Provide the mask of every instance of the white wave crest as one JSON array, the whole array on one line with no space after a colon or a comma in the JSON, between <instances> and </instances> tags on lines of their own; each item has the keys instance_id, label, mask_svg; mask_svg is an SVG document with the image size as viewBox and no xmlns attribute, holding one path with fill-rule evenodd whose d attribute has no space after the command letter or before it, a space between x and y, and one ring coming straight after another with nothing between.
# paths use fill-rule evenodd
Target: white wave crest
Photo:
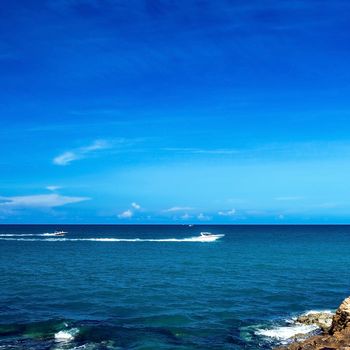
<instances>
[{"instance_id":1,"label":"white wave crest","mask_svg":"<svg viewBox=\"0 0 350 350\"><path fill-rule=\"evenodd\" d=\"M293 317L285 320L285 325L281 326L277 326L272 328L266 328L255 331L256 336L257 335L276 340L281 344L285 344L289 342L294 339L301 339L308 335L320 330L319 326L315 324L308 325L297 322L298 316ZM310 310L301 314L300 316L307 316L313 314L327 314L331 315L334 313L330 310Z\"/></svg>"},{"instance_id":2,"label":"white wave crest","mask_svg":"<svg viewBox=\"0 0 350 350\"><path fill-rule=\"evenodd\" d=\"M79 329L77 328L71 328L73 329L60 331L55 334L55 341L60 342L68 342L74 340L75 336L79 333Z\"/></svg>"},{"instance_id":3,"label":"white wave crest","mask_svg":"<svg viewBox=\"0 0 350 350\"><path fill-rule=\"evenodd\" d=\"M295 324L291 326L281 326L270 329L262 329L255 332L256 335L265 336L263 337L273 338L283 343L287 342L294 338L298 338L298 335L306 335L315 331L319 328L315 325L311 325Z\"/></svg>"},{"instance_id":4,"label":"white wave crest","mask_svg":"<svg viewBox=\"0 0 350 350\"><path fill-rule=\"evenodd\" d=\"M330 310L312 310L308 311L302 314L301 316L307 316L311 314L320 314L320 313L324 314L328 314L333 315L331 314L335 313Z\"/></svg>"}]
</instances>

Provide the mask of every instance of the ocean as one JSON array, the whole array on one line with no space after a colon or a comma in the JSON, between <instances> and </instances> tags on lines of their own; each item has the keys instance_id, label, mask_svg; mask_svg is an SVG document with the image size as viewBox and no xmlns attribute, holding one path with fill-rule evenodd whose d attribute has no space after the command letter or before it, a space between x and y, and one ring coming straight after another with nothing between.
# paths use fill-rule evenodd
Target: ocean
<instances>
[{"instance_id":1,"label":"ocean","mask_svg":"<svg viewBox=\"0 0 350 350\"><path fill-rule=\"evenodd\" d=\"M312 310L335 310L342 300L350 294L350 226L250 226L124 225L0 225L0 349L187 349L271 349L277 345L288 342L288 338L295 334L319 330L295 324L294 317ZM212 243L193 240L203 231L226 235ZM45 235L57 229L67 231L64 237Z\"/></svg>"}]
</instances>

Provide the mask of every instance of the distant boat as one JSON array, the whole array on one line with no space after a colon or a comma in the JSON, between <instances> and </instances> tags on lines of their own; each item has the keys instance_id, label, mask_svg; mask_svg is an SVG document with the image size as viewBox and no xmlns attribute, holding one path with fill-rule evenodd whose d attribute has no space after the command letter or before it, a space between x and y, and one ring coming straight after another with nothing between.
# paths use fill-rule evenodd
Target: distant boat
<instances>
[{"instance_id":1,"label":"distant boat","mask_svg":"<svg viewBox=\"0 0 350 350\"><path fill-rule=\"evenodd\" d=\"M61 231L56 230L56 231L50 233L50 232L42 234L45 236L63 236L69 232L66 232L61 230Z\"/></svg>"},{"instance_id":2,"label":"distant boat","mask_svg":"<svg viewBox=\"0 0 350 350\"><path fill-rule=\"evenodd\" d=\"M63 236L67 233L69 232L61 231L56 231L52 233L54 234L52 235L57 236Z\"/></svg>"},{"instance_id":3,"label":"distant boat","mask_svg":"<svg viewBox=\"0 0 350 350\"><path fill-rule=\"evenodd\" d=\"M210 242L215 241L225 236L224 234L214 234L210 232L201 232L199 237L200 241L206 242Z\"/></svg>"}]
</instances>

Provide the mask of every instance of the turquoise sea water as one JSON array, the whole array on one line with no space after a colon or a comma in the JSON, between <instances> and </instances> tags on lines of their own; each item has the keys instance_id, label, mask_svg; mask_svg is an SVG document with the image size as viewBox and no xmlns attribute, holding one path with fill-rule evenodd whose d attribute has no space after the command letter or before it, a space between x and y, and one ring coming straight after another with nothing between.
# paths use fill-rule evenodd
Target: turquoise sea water
<instances>
[{"instance_id":1,"label":"turquoise sea water","mask_svg":"<svg viewBox=\"0 0 350 350\"><path fill-rule=\"evenodd\" d=\"M287 339L296 330L291 318L310 310L335 309L343 299L350 294L350 226L129 226L77 225L71 226L17 225L1 225L0 233L0 349L269 349ZM197 236L202 231L225 234L224 238L212 243L181 242L182 238ZM64 238L41 235L61 228L69 233ZM181 241L167 242L141 240L175 238Z\"/></svg>"}]
</instances>

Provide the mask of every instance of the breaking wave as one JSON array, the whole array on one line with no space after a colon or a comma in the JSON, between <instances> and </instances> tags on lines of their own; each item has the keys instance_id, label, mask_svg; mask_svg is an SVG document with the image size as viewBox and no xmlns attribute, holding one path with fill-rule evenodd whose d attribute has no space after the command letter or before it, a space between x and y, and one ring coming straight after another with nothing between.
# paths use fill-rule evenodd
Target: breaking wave
<instances>
[{"instance_id":1,"label":"breaking wave","mask_svg":"<svg viewBox=\"0 0 350 350\"><path fill-rule=\"evenodd\" d=\"M77 328L73 328L69 330L63 330L58 332L54 335L55 339L55 341L60 342L68 342L74 340L75 336L79 333L79 329Z\"/></svg>"},{"instance_id":2,"label":"breaking wave","mask_svg":"<svg viewBox=\"0 0 350 350\"><path fill-rule=\"evenodd\" d=\"M320 328L315 324L308 325L297 322L297 317L292 317L291 319L287 319L282 322L276 325L276 324L269 327L260 328L254 331L255 335L265 338L268 341L279 344L287 344L294 340L298 340L305 339L308 335L312 335L321 332ZM301 314L300 316L306 316L311 314L320 313L326 313L333 314L332 310L311 310Z\"/></svg>"},{"instance_id":3,"label":"breaking wave","mask_svg":"<svg viewBox=\"0 0 350 350\"><path fill-rule=\"evenodd\" d=\"M313 325L294 324L290 326L278 326L271 329L261 329L255 332L255 334L265 337L272 338L282 343L287 343L292 339L300 336L309 334L319 329L317 326Z\"/></svg>"},{"instance_id":4,"label":"breaking wave","mask_svg":"<svg viewBox=\"0 0 350 350\"><path fill-rule=\"evenodd\" d=\"M301 316L308 316L308 315L321 313L326 314L330 314L330 315L334 314L334 311L328 310L311 310L309 311L308 311L302 314Z\"/></svg>"}]
</instances>

